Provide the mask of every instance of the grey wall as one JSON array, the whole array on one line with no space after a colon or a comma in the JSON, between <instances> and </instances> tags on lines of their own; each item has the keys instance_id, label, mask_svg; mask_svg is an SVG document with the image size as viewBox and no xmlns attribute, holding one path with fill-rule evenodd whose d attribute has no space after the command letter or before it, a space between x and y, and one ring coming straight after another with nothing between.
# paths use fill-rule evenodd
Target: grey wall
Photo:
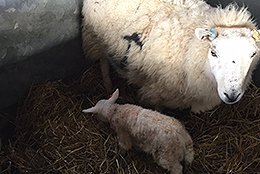
<instances>
[{"instance_id":1,"label":"grey wall","mask_svg":"<svg viewBox=\"0 0 260 174\"><path fill-rule=\"evenodd\" d=\"M74 77L78 75L88 67L88 63L84 59L83 53L81 47L80 25L82 1L78 0L18 0L0 0L0 86L0 111L20 101L26 94L32 82L36 79L40 81L61 79Z\"/></svg>"},{"instance_id":2,"label":"grey wall","mask_svg":"<svg viewBox=\"0 0 260 174\"><path fill-rule=\"evenodd\" d=\"M21 60L38 53L49 49L56 45L60 44L77 37L79 29L79 18L81 3L77 0L23 0L25 1L17 0L0 0L0 33L1 31L0 40L0 67L6 64L9 64Z\"/></svg>"}]
</instances>

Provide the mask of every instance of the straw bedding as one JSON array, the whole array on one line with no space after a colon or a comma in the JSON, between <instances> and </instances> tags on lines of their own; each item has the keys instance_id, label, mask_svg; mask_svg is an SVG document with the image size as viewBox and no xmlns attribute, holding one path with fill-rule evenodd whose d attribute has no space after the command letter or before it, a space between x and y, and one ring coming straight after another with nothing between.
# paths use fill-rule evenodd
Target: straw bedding
<instances>
[{"instance_id":1,"label":"straw bedding","mask_svg":"<svg viewBox=\"0 0 260 174\"><path fill-rule=\"evenodd\" d=\"M98 66L93 66L84 73L78 80L67 83L61 81L47 82L43 84L34 83L31 88L27 97L24 101L19 110L16 122L17 128L14 142L10 142L8 146L2 147L0 153L0 161L2 173L84 173L88 174L105 173L114 174L118 173L123 174L151 174L168 173L156 164L153 160L151 156L132 148L125 156L120 155L115 133L107 123L103 123L95 118L95 115L81 113L81 109L93 106L98 100L109 97L103 86L101 75ZM184 123L194 142L195 155L195 159L187 173L193 174L202 173L260 173L260 89L252 85L238 104L232 105L222 105L209 112L198 115L185 111L166 110L165 112L169 115L177 118ZM122 79L113 73L113 84L120 89L120 95L118 103L131 103L140 105L135 88L129 85Z\"/></svg>"}]
</instances>

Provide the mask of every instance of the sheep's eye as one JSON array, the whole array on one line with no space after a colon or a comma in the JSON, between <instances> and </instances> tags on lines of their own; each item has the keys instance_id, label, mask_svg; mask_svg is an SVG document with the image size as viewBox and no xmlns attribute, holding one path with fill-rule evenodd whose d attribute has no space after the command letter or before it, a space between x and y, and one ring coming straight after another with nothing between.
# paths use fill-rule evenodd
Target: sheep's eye
<instances>
[{"instance_id":1,"label":"sheep's eye","mask_svg":"<svg viewBox=\"0 0 260 174\"><path fill-rule=\"evenodd\" d=\"M254 52L251 56L251 58L256 57L254 56L258 53Z\"/></svg>"},{"instance_id":2,"label":"sheep's eye","mask_svg":"<svg viewBox=\"0 0 260 174\"><path fill-rule=\"evenodd\" d=\"M217 56L215 51L211 51L211 55L214 57L218 57Z\"/></svg>"}]
</instances>

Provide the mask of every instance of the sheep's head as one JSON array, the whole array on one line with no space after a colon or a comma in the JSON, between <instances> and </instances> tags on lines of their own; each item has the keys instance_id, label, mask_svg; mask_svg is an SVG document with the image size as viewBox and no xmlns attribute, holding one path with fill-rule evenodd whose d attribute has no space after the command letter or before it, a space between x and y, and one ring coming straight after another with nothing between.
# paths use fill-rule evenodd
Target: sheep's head
<instances>
[{"instance_id":1,"label":"sheep's head","mask_svg":"<svg viewBox=\"0 0 260 174\"><path fill-rule=\"evenodd\" d=\"M119 91L117 88L116 91L112 94L108 100L104 99L101 100L97 102L97 103L94 107L87 109L82 110L82 112L87 113L97 113L102 121L107 121L107 116L109 108L112 104L114 104L117 99L118 99L119 95Z\"/></svg>"},{"instance_id":2,"label":"sheep's head","mask_svg":"<svg viewBox=\"0 0 260 174\"><path fill-rule=\"evenodd\" d=\"M221 100L228 104L232 104L238 102L242 97L249 82L251 78L252 71L255 66L259 56L259 49L257 44L260 43L259 36L259 31L246 28L213 28L209 30L198 28L195 31L196 36L203 41L207 41L210 45L208 52L208 56L210 67L211 72L216 80L218 93Z\"/></svg>"}]
</instances>

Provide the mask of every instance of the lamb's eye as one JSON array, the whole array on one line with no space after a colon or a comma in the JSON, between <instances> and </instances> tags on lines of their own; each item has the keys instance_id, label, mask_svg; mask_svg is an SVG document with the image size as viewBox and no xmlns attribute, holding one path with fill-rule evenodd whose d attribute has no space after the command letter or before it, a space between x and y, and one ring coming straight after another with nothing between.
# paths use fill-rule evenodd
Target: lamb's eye
<instances>
[{"instance_id":1,"label":"lamb's eye","mask_svg":"<svg viewBox=\"0 0 260 174\"><path fill-rule=\"evenodd\" d=\"M256 57L254 56L258 53L257 52L253 52L253 55L252 53L251 58Z\"/></svg>"},{"instance_id":2,"label":"lamb's eye","mask_svg":"<svg viewBox=\"0 0 260 174\"><path fill-rule=\"evenodd\" d=\"M217 56L215 51L211 51L211 55L214 57L218 57Z\"/></svg>"}]
</instances>

